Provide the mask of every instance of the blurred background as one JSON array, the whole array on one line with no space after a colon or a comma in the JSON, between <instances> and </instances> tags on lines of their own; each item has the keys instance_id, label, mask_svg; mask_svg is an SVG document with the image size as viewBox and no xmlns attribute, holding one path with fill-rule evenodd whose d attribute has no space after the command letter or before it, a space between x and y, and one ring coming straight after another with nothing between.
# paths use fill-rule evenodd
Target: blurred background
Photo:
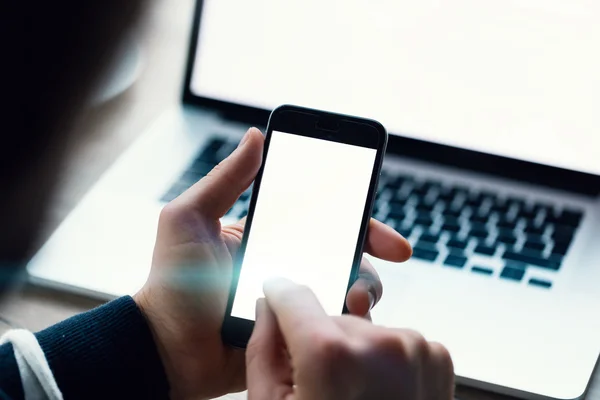
<instances>
[{"instance_id":1,"label":"blurred background","mask_svg":"<svg viewBox=\"0 0 600 400\"><path fill-rule=\"evenodd\" d=\"M195 4L195 0L148 0L146 10L139 22L116 50L116 57L82 111L76 118L74 139L70 143L70 156L63 168L57 191L53 195L39 244L44 243L106 171L156 120L157 116L181 103ZM99 304L101 300L62 291L24 284L2 299L0 305L0 333L12 327L22 327L36 331ZM506 399L507 397L461 386L457 395L462 399ZM547 12L581 14L582 9L553 0L543 4ZM421 102L422 115L412 114L405 118L409 133L415 133L413 128L426 119L427 99L415 99ZM596 376L587 399L599 398L600 380ZM444 99L437 98L438 104L449 103L461 96L448 91ZM431 130L441 129L442 119L423 122ZM595 136L589 139L588 153L594 155L599 138ZM382 24L393 24L399 22L389 15L379 15ZM524 10L534 9L542 3L528 0L524 5ZM473 110L479 113L479 122L485 121L485 111ZM232 20L244 20L244 12L239 12ZM586 37L587 42L596 43L599 37ZM203 90L211 91L210 83L203 82ZM542 136L544 127L531 125L530 129L540 129ZM587 110L594 107L593 102L581 107ZM395 112L389 106L384 118ZM568 77L559 87L568 87ZM406 112L406 108L398 107L399 113ZM555 38L549 35L549 46ZM509 146L518 147L518 143L511 142ZM520 132L513 132L514 137L518 138ZM561 43L565 49L570 45ZM260 80L255 85L263 84ZM250 21L257 24L261 21Z\"/></svg>"},{"instance_id":2,"label":"blurred background","mask_svg":"<svg viewBox=\"0 0 600 400\"><path fill-rule=\"evenodd\" d=\"M189 39L195 2L191 0L180 0L173 2L162 0L149 0L139 21L121 45L115 48L115 56L80 116L76 116L74 135L68 157L61 173L58 188L54 193L38 246L45 242L100 177L136 139L154 122L157 115L180 102ZM3 332L11 325L36 331L101 303L100 301L52 290L27 285L15 289L13 294L3 299L0 308L0 328Z\"/></svg>"}]
</instances>

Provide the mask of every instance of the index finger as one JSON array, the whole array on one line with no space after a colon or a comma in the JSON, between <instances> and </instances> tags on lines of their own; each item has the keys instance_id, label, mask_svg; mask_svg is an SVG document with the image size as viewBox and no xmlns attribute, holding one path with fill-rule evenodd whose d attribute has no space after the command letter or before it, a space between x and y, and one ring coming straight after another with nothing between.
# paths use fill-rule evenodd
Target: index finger
<instances>
[{"instance_id":1,"label":"index finger","mask_svg":"<svg viewBox=\"0 0 600 400\"><path fill-rule=\"evenodd\" d=\"M265 282L263 288L267 302L275 315L280 329L290 352L294 354L298 348L304 348L303 344L314 339L314 334L317 330L323 335L340 336L342 332L332 319L327 315L314 293L306 286L296 284L288 279L276 278Z\"/></svg>"}]
</instances>

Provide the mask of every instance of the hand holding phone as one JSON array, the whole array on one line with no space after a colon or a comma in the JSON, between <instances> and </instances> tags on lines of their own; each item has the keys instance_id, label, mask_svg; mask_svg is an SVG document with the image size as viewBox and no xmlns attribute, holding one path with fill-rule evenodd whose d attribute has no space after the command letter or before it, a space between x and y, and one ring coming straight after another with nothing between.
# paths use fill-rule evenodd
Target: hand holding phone
<instances>
[{"instance_id":1,"label":"hand holding phone","mask_svg":"<svg viewBox=\"0 0 600 400\"><path fill-rule=\"evenodd\" d=\"M290 399L299 400L394 399L415 400L434 399L449 400L453 398L454 376L452 360L447 350L440 344L426 341L422 335L410 330L386 328L352 316L329 317L311 290L285 280L269 281L265 286L266 299L259 300L256 307L257 322L246 352L248 392L248 398L254 400L279 400Z\"/></svg>"},{"instance_id":2,"label":"hand holding phone","mask_svg":"<svg viewBox=\"0 0 600 400\"><path fill-rule=\"evenodd\" d=\"M219 221L254 180L261 165L265 137L255 128L248 130L237 149L215 169L164 208L159 219L157 235L150 274L146 283L133 298L147 319L168 378L173 397L214 398L232 392L244 390L246 386L245 353L231 347L223 342L221 330L231 283L232 263L240 247L245 221L223 226ZM406 260L410 255L410 245L399 234L377 221L371 219L365 250L375 257L397 262ZM375 288L376 301L381 294L381 285L374 270L366 262L361 265L359 276L347 296L348 309L353 315L364 316L369 309L367 297L369 290ZM336 228L331 226L331 235L336 235ZM279 233L285 236L286 230Z\"/></svg>"},{"instance_id":3,"label":"hand holding phone","mask_svg":"<svg viewBox=\"0 0 600 400\"><path fill-rule=\"evenodd\" d=\"M311 287L328 315L340 315L347 311L345 304L346 293L357 277L387 140L387 133L381 124L371 120L292 106L283 106L273 111L268 124L262 165L256 177L243 239L236 263L229 301L222 332L225 342L238 347L245 347L254 326L254 307L257 299L263 296L262 289L263 282L270 277L279 276Z\"/></svg>"}]
</instances>

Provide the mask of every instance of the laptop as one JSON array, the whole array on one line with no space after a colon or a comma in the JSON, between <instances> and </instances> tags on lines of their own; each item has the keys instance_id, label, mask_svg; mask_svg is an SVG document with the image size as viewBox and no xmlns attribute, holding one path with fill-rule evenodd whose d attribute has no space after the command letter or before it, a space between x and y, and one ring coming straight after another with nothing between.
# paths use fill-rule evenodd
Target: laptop
<instances>
[{"instance_id":1,"label":"laptop","mask_svg":"<svg viewBox=\"0 0 600 400\"><path fill-rule=\"evenodd\" d=\"M524 398L576 399L584 395L600 352L600 109L600 23L600 3L586 0L426 1L347 1L206 0L197 2L182 104L162 114L100 179L29 263L28 270L33 283L107 299L135 292L143 285L149 270L160 208L198 180L233 150L244 132L251 124L264 128L271 108L288 103L374 118L383 123L391 134L374 215L400 231L414 245L414 257L403 265L372 260L385 286L383 298L372 313L375 324L418 329L426 338L444 343L453 355L458 383ZM223 219L231 222L245 215L250 197L247 191Z\"/></svg>"}]
</instances>

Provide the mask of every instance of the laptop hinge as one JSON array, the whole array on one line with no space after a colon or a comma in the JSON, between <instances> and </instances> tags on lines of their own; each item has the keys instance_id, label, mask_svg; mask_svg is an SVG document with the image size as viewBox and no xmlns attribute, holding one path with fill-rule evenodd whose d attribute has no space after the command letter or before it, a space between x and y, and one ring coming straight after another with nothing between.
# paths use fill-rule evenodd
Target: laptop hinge
<instances>
[{"instance_id":1,"label":"laptop hinge","mask_svg":"<svg viewBox=\"0 0 600 400\"><path fill-rule=\"evenodd\" d=\"M501 177L574 193L590 197L598 197L600 193L600 176L596 175L518 160L444 145L427 142L395 135L390 135L388 146L388 152L409 158L472 171Z\"/></svg>"}]
</instances>

